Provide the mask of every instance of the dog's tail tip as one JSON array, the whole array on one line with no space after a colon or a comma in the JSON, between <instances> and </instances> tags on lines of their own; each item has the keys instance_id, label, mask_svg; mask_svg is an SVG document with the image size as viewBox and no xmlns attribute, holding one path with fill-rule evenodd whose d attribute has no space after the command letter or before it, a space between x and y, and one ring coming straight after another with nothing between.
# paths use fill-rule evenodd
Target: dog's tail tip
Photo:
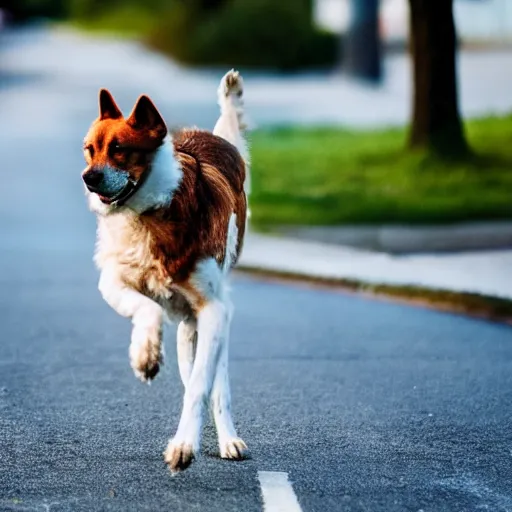
<instances>
[{"instance_id":1,"label":"dog's tail tip","mask_svg":"<svg viewBox=\"0 0 512 512\"><path fill-rule=\"evenodd\" d=\"M221 80L219 88L219 100L233 96L240 98L243 94L243 79L240 73L236 69L232 69L226 73Z\"/></svg>"}]
</instances>

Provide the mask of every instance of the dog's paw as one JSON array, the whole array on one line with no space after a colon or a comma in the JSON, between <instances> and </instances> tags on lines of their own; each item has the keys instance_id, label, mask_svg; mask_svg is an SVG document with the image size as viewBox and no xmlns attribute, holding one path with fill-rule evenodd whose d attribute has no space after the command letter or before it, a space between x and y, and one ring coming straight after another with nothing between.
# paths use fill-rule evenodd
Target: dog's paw
<instances>
[{"instance_id":1,"label":"dog's paw","mask_svg":"<svg viewBox=\"0 0 512 512\"><path fill-rule=\"evenodd\" d=\"M220 446L220 452L221 458L235 460L242 460L248 457L249 453L248 448L244 441L239 438L231 438L226 441L222 442Z\"/></svg>"},{"instance_id":2,"label":"dog's paw","mask_svg":"<svg viewBox=\"0 0 512 512\"><path fill-rule=\"evenodd\" d=\"M162 334L160 326L146 327L142 327L134 326L130 348L130 360L131 366L137 378L144 382L149 382L155 378L159 371L160 367L163 363L163 356L161 348L161 340Z\"/></svg>"},{"instance_id":3,"label":"dog's paw","mask_svg":"<svg viewBox=\"0 0 512 512\"><path fill-rule=\"evenodd\" d=\"M178 443L172 440L169 443L167 448L164 453L164 459L172 473L183 471L189 467L195 457L193 446L187 443Z\"/></svg>"},{"instance_id":4,"label":"dog's paw","mask_svg":"<svg viewBox=\"0 0 512 512\"><path fill-rule=\"evenodd\" d=\"M238 71L232 70L225 74L221 81L219 89L219 95L226 97L233 95L240 98L243 93L243 81L242 77Z\"/></svg>"}]
</instances>

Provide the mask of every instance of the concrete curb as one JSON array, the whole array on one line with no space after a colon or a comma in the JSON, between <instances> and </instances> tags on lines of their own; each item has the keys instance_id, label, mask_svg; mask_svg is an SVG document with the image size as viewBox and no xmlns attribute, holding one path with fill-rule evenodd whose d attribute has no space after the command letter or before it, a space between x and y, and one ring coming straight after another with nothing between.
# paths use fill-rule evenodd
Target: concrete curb
<instances>
[{"instance_id":1,"label":"concrete curb","mask_svg":"<svg viewBox=\"0 0 512 512\"><path fill-rule=\"evenodd\" d=\"M436 289L422 286L383 284L376 284L352 279L319 277L302 273L296 273L242 264L235 269L238 273L250 275L254 277L286 282L301 283L340 290L373 298L383 298L397 302L407 303L431 309L465 315L480 319L506 324L512 326L512 300L510 299L465 292Z\"/></svg>"},{"instance_id":2,"label":"concrete curb","mask_svg":"<svg viewBox=\"0 0 512 512\"><path fill-rule=\"evenodd\" d=\"M288 274L322 280L352 280L370 285L411 286L426 289L468 293L512 300L512 280L506 278L512 265L512 250L461 253L449 254L394 255L380 252L372 252L343 246L257 234L250 232L246 238L238 267L249 270Z\"/></svg>"},{"instance_id":3,"label":"concrete curb","mask_svg":"<svg viewBox=\"0 0 512 512\"><path fill-rule=\"evenodd\" d=\"M512 222L508 221L497 222L489 222L468 223L444 226L300 226L296 227L286 226L277 227L276 231L283 236L333 245L340 245L375 251L381 251L391 253L409 253L443 251L460 251L490 249L512 248Z\"/></svg>"}]
</instances>

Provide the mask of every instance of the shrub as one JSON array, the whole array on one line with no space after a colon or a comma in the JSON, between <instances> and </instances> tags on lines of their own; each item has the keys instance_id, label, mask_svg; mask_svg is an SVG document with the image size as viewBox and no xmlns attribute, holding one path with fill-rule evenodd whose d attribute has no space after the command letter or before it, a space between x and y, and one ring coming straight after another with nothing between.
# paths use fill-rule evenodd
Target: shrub
<instances>
[{"instance_id":1,"label":"shrub","mask_svg":"<svg viewBox=\"0 0 512 512\"><path fill-rule=\"evenodd\" d=\"M118 13L144 13L144 18L151 17L157 18L163 7L169 4L169 0L64 0L68 6L68 12L71 18L77 21L87 24L93 24L99 20L106 19L112 19L111 28L118 31L124 27L116 25L115 18ZM136 26L137 22L137 15L129 24ZM121 25L127 20L125 18L118 20L117 25Z\"/></svg>"},{"instance_id":2,"label":"shrub","mask_svg":"<svg viewBox=\"0 0 512 512\"><path fill-rule=\"evenodd\" d=\"M305 7L306 3L293 0L230 0L221 9L201 11L196 4L176 3L162 18L148 40L151 45L171 55L180 61L191 64L266 68L286 71L309 67L327 67L335 62L338 50L337 38L332 34L321 32L314 28L309 13Z\"/></svg>"}]
</instances>

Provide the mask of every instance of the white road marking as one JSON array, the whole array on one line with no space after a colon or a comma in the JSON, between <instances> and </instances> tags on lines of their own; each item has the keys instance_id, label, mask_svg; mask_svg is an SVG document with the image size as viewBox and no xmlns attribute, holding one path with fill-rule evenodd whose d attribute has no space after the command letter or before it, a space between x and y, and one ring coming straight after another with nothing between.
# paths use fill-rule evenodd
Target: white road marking
<instances>
[{"instance_id":1,"label":"white road marking","mask_svg":"<svg viewBox=\"0 0 512 512\"><path fill-rule=\"evenodd\" d=\"M284 472L275 472L259 471L258 476L262 491L264 506L264 512L302 512L302 511L292 486L288 479L288 473Z\"/></svg>"}]
</instances>

